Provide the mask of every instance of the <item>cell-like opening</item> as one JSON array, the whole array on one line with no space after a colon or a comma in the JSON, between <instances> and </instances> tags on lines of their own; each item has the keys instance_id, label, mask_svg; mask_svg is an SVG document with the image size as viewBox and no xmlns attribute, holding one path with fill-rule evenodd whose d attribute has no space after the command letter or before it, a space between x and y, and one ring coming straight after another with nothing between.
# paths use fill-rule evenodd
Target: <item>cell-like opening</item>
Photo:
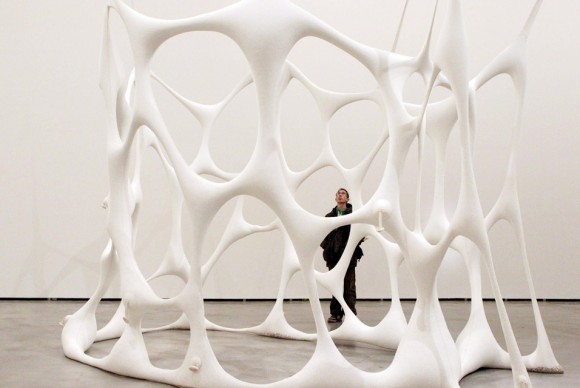
<instances>
[{"instance_id":1,"label":"cell-like opening","mask_svg":"<svg viewBox=\"0 0 580 388\"><path fill-rule=\"evenodd\" d=\"M377 145L380 138L384 130L384 118L378 106L372 101L365 100L354 102L343 107L333 115L329 125L331 145L334 152L340 164L346 168L351 168L355 166L365 159Z\"/></svg>"},{"instance_id":2,"label":"cell-like opening","mask_svg":"<svg viewBox=\"0 0 580 388\"><path fill-rule=\"evenodd\" d=\"M319 155L322 149L324 142L326 129L320 118L320 112L318 111L316 101L304 86L298 80L293 80L286 89L280 103L281 108L281 136L284 155L289 168L294 171L302 171L311 165Z\"/></svg>"}]
</instances>

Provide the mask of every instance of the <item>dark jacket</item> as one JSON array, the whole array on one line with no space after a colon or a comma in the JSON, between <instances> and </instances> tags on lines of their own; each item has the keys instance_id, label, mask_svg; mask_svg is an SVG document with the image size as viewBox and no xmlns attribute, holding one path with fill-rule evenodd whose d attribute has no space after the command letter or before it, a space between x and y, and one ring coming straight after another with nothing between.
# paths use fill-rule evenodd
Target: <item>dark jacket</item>
<instances>
[{"instance_id":1,"label":"dark jacket","mask_svg":"<svg viewBox=\"0 0 580 388\"><path fill-rule=\"evenodd\" d=\"M345 225L331 231L325 238L320 245L323 249L323 256L327 266L332 269L338 262L347 244L350 234L351 225ZM349 266L356 266L358 261L363 256L363 252L360 246L364 239L362 239L358 244L354 251ZM324 217L334 217L338 216L338 211L336 206ZM347 202L347 207L344 215L352 213L352 205Z\"/></svg>"}]
</instances>

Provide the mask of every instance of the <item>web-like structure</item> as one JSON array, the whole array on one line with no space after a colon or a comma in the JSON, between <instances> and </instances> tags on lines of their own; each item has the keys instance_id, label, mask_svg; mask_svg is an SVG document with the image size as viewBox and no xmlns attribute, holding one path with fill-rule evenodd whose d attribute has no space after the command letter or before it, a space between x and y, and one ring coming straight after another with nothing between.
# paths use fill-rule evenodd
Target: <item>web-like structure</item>
<instances>
[{"instance_id":1,"label":"web-like structure","mask_svg":"<svg viewBox=\"0 0 580 388\"><path fill-rule=\"evenodd\" d=\"M563 372L554 356L537 305L526 253L517 189L516 159L526 76L524 56L527 37L542 1L536 1L520 34L473 79L468 79L466 42L461 0L449 0L440 36L432 37L432 26L420 53L413 57L359 44L287 0L245 0L214 12L177 20L163 20L145 16L120 0L111 0L106 12L101 69L101 85L108 108L108 149L110 193L107 199L109 242L101 258L101 277L95 293L81 309L63 320L62 344L66 357L115 373L182 386L254 386L229 375L219 363L208 340L207 329L229 330L205 320L202 284L226 249L239 239L255 233L276 230L283 236L282 276L277 301L265 321L244 331L275 337L316 341L316 350L305 367L297 373L273 384L277 386L457 386L462 377L480 368L512 368L515 386L530 386L528 371ZM340 108L364 99L375 103L384 116L386 124L373 150L354 168L343 168L332 149L327 125L325 146L316 160L300 172L289 170L281 143L280 99L292 79L301 84L310 92L326 125ZM251 71L226 98L216 104L206 105L184 98L151 71L151 61L157 49L167 40L181 33L210 30L227 36L241 48ZM478 194L473 161L477 90L500 73L509 75L517 96L511 151L502 190L490 212L484 215ZM331 292L343 305L342 280L357 241L367 236L377 239L383 248L390 272L392 300L389 312L379 324L369 328L347 308L344 324L329 332L319 300L318 284ZM141 201L140 182L142 155L151 146L159 155L173 188L171 237L161 267L147 280L136 263L134 245ZM510 325L496 277L488 233L500 219L511 223L518 238L537 329L537 348L532 354L522 356ZM253 82L259 106L258 140L248 165L239 173L224 172L213 160L207 144L215 122L232 99ZM317 37L339 48L363 65L377 81L375 89L360 93L337 93L319 87L288 60L288 53L304 37ZM430 214L424 224L418 217L411 228L403 221L400 199L400 178L410 148L417 143L419 159L423 157L428 138L435 152L435 188ZM471 290L471 316L455 342L447 327L436 293L436 280L443 258L450 249L459 252L466 261ZM329 165L337 169L348 186L355 209L351 215L329 219L309 213L296 201L296 192L308 177ZM176 369L162 369L151 364L143 338L142 318L149 312L181 310L182 316L174 323L161 329L188 328L191 335L183 363ZM203 129L200 149L192 163L187 163L174 142L154 98L153 84L157 82L165 88L200 122ZM347 362L332 339L349 339L397 349L392 365L379 373L364 372ZM288 324L282 308L287 283L300 271L304 279L317 332L305 333ZM320 242L331 229L352 223L351 239L339 264L330 272L316 272L313 261ZM445 167L448 141L452 132L457 130L460 141L461 182L456 211L448 218L444 206ZM203 257L201 248L215 214L232 198L238 202L223 236L211 257ZM484 312L481 288L483 264L495 298L508 351L504 351L493 336ZM409 323L405 319L398 296L396 269L405 260L416 282L417 300ZM117 12L126 27L133 54L134 72L124 73L109 25L111 13ZM122 295L121 307L107 325L97 330L95 310L115 276L119 276ZM361 192L362 181L377 153L386 145L389 152L377 190L364 202ZM252 225L243 217L244 197L253 197L267 205L277 218L269 225ZM185 285L178 295L165 299L154 294L149 281L162 276L179 276ZM402 93L406 81L417 73L427 84L423 105L404 103ZM191 214L193 254L186 256L181 239L181 210L185 201ZM118 339L109 354L99 359L86 353L95 341ZM451 93L443 101L431 101L434 86L446 87ZM418 216L423 205L418 193L416 203Z\"/></svg>"}]
</instances>

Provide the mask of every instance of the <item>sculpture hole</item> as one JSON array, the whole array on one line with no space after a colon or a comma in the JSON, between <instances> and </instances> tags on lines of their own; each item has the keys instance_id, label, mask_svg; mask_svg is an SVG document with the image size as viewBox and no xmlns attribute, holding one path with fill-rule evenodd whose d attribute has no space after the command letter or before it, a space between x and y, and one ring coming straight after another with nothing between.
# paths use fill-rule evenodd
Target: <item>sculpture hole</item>
<instances>
[{"instance_id":1,"label":"sculpture hole","mask_svg":"<svg viewBox=\"0 0 580 388\"><path fill-rule=\"evenodd\" d=\"M164 330L160 331L154 330L143 332L144 342L150 362L155 366L159 368L170 369L176 369L181 365L185 357L190 338L190 334L189 330ZM152 329L161 327L175 322L181 315L181 311L160 311L146 314L141 322L144 329Z\"/></svg>"},{"instance_id":2,"label":"sculpture hole","mask_svg":"<svg viewBox=\"0 0 580 388\"><path fill-rule=\"evenodd\" d=\"M254 85L250 85L235 96L219 116L211 133L209 146L209 150L217 166L228 172L232 172L239 173L246 166L252 155L255 147L258 134L258 108L255 93L255 89ZM264 128L265 132L275 130L272 128Z\"/></svg>"},{"instance_id":3,"label":"sculpture hole","mask_svg":"<svg viewBox=\"0 0 580 388\"><path fill-rule=\"evenodd\" d=\"M300 171L309 166L314 162L319 155L324 145L324 123L321 122L320 114L316 106L316 101L304 86L296 80L292 80L285 91L280 103L281 107L281 131L282 145L286 162L291 170L296 171Z\"/></svg>"},{"instance_id":4,"label":"sculpture hole","mask_svg":"<svg viewBox=\"0 0 580 388\"><path fill-rule=\"evenodd\" d=\"M240 48L230 39L224 35L215 32L197 31L176 35L165 41L157 50L152 60L152 71L170 86L187 99L206 104L214 104L223 99L232 92L238 84L249 72L249 66Z\"/></svg>"},{"instance_id":5,"label":"sculpture hole","mask_svg":"<svg viewBox=\"0 0 580 388\"><path fill-rule=\"evenodd\" d=\"M383 131L384 118L377 105L373 102L364 100L355 102L344 106L335 113L330 122L330 137L332 147L339 162L346 168L352 168L362 161L376 145Z\"/></svg>"}]
</instances>

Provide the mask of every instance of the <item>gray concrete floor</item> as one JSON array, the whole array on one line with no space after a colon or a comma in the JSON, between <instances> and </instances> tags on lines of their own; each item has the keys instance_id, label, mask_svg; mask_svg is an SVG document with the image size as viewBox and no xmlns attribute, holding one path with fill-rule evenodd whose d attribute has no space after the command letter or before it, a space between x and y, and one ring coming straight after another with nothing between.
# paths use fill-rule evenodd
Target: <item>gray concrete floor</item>
<instances>
[{"instance_id":1,"label":"gray concrete floor","mask_svg":"<svg viewBox=\"0 0 580 388\"><path fill-rule=\"evenodd\" d=\"M166 385L119 376L68 359L63 355L60 343L61 326L57 323L65 316L77 310L83 303L75 301L5 301L0 301L0 387L161 387ZM209 332L211 344L220 362L229 373L243 380L258 383L273 382L296 373L306 364L314 349L314 342L291 341L238 333ZM534 387L580 387L580 302L544 302L539 304L556 357L566 372L562 375L530 374ZM212 322L232 327L247 327L261 322L269 312L273 302L206 302L206 315ZM183 358L188 341L188 331L166 331L145 334L146 344L153 364L165 368L176 368ZM338 347L348 361L366 372L384 370L393 359L394 351L356 343L339 343ZM527 354L535 347L535 331L529 302L507 302L507 308L522 353ZM464 378L460 383L461 387L512 387L511 371L503 370L480 370ZM302 300L285 303L285 312L288 320L294 327L313 333L314 325L308 303ZM442 306L452 335L457 335L468 317L469 302L443 301ZM359 317L369 325L377 324L388 310L389 302L371 301L360 301L357 305ZM503 344L494 302L486 302L486 311L496 338ZM118 302L101 302L98 312L99 325L105 323L115 312ZM96 356L106 355L114 341L105 341L94 344L89 353ZM173 317L165 315L147 317L144 326L151 326L167 323L178 316ZM404 301L404 310L409 318L414 303ZM329 303L323 302L326 311Z\"/></svg>"}]
</instances>

